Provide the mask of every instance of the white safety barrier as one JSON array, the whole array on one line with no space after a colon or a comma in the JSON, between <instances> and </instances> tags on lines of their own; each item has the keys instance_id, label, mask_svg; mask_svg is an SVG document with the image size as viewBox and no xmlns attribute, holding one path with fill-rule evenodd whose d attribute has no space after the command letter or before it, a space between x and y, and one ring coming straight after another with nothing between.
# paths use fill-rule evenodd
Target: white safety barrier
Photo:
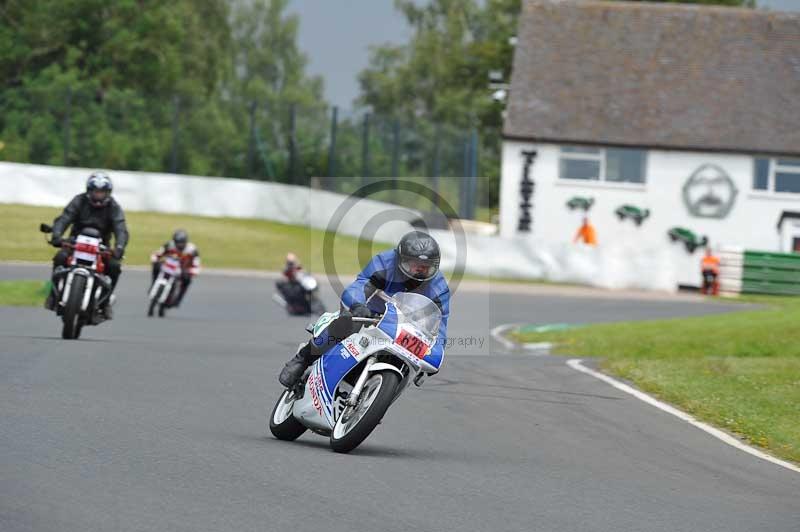
<instances>
[{"instance_id":1,"label":"white safety barrier","mask_svg":"<svg viewBox=\"0 0 800 532\"><path fill-rule=\"evenodd\" d=\"M568 243L547 243L524 237L505 238L466 234L466 274L504 278L539 279L557 282L582 284L612 289L636 289L666 291L675 291L678 283L676 270L668 250L658 246L647 248L634 247L621 243L602 246L591 246ZM457 240L451 232L435 230L431 233L441 244L444 269L451 270L456 266Z\"/></svg>"},{"instance_id":2,"label":"white safety barrier","mask_svg":"<svg viewBox=\"0 0 800 532\"><path fill-rule=\"evenodd\" d=\"M720 249L718 254L720 259L720 271L719 276L720 294L731 297L738 296L742 290L742 281L744 266L744 248L737 246L725 246Z\"/></svg>"},{"instance_id":3,"label":"white safety barrier","mask_svg":"<svg viewBox=\"0 0 800 532\"><path fill-rule=\"evenodd\" d=\"M391 242L408 230L410 221L419 219L419 213L390 204L366 199L357 199L336 193L277 183L227 178L215 178L144 172L108 171L114 184L114 195L126 211L144 211L207 216L263 219L294 225L308 226L318 229L327 229L339 209L345 213L334 229L339 233L354 236L365 234L378 241ZM85 187L85 182L92 169L9 163L1 162L0 167L0 203L14 203L51 206L63 206ZM383 224L382 217L390 208L392 221ZM373 235L369 228L376 221L381 223Z\"/></svg>"},{"instance_id":4,"label":"white safety barrier","mask_svg":"<svg viewBox=\"0 0 800 532\"><path fill-rule=\"evenodd\" d=\"M126 210L187 214L217 217L253 218L323 229L331 228L340 234L365 237L380 242L394 242L411 228L410 223L420 218L418 212L391 204L296 186L247 180L122 171L109 171L115 186L114 195ZM545 243L526 237L503 238L482 234L464 233L466 238L465 269L466 274L507 278L536 279L583 284L616 289L627 288L674 291L677 285L676 260L664 246L646 246L627 238L619 238L617 242L595 247L562 243ZM16 203L33 205L62 206L83 189L91 169L8 163L0 163L0 203ZM433 234L441 244L444 269L451 270L456 267L457 239L452 231L433 230ZM339 221L337 213L345 213Z\"/></svg>"}]
</instances>

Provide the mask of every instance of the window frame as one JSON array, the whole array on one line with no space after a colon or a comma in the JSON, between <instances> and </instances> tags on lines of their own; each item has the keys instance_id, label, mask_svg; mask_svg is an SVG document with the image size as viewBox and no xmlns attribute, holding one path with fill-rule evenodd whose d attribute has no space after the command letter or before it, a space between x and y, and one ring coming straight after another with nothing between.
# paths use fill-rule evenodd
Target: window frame
<instances>
[{"instance_id":1,"label":"window frame","mask_svg":"<svg viewBox=\"0 0 800 532\"><path fill-rule=\"evenodd\" d=\"M558 182L574 184L605 185L615 187L624 187L645 188L648 182L647 175L647 170L648 150L639 148L621 147L617 149L623 149L639 151L643 154L642 161L642 181L615 181L607 179L607 168L608 148L583 145L564 144L559 146ZM561 169L561 164L562 160L572 160L600 162L598 179L580 179L563 177ZM586 153L565 151L564 148L597 150L597 153Z\"/></svg>"},{"instance_id":2,"label":"window frame","mask_svg":"<svg viewBox=\"0 0 800 532\"><path fill-rule=\"evenodd\" d=\"M789 156L774 157L756 156L753 159L753 163L752 167L753 171L751 183L751 193L760 195L781 196L796 198L800 199L800 192L780 191L776 191L776 174L780 172L794 174L800 179L800 164L788 166L778 164L778 159L795 159L800 161L800 158ZM767 178L766 189L761 189L755 188L757 165L758 159L767 160Z\"/></svg>"}]
</instances>

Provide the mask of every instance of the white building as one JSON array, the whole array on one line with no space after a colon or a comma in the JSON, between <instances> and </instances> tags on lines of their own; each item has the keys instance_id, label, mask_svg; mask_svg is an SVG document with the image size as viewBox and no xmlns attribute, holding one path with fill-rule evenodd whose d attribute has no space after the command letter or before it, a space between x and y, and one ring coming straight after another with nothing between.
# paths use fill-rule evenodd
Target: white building
<instances>
[{"instance_id":1,"label":"white building","mask_svg":"<svg viewBox=\"0 0 800 532\"><path fill-rule=\"evenodd\" d=\"M701 249L690 253L679 227L707 238L712 247L732 246L771 251L800 251L800 33L800 15L732 8L600 1L527 0L523 3L504 133L500 226L502 237L529 235L537 241L570 242L586 213L597 231L599 247L625 238L636 248L673 247L682 250L671 254L679 264L681 284L697 284ZM534 183L527 207L522 192L527 151L529 159L528 180ZM566 205L575 198L592 199L588 213ZM637 211L648 216L638 226L631 215Z\"/></svg>"}]
</instances>

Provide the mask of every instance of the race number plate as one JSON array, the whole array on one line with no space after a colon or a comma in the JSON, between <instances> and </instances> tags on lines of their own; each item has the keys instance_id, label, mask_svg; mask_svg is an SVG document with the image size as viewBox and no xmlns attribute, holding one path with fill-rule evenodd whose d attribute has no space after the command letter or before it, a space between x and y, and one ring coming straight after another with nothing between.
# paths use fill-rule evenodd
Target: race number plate
<instances>
[{"instance_id":1,"label":"race number plate","mask_svg":"<svg viewBox=\"0 0 800 532\"><path fill-rule=\"evenodd\" d=\"M428 353L430 346L421 339L404 329L402 329L394 342L421 360Z\"/></svg>"}]
</instances>

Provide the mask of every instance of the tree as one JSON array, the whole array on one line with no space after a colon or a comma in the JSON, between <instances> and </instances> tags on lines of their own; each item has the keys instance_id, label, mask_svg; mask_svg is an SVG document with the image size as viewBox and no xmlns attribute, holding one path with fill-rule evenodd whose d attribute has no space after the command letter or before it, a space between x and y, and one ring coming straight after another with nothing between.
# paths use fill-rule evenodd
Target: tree
<instances>
[{"instance_id":1,"label":"tree","mask_svg":"<svg viewBox=\"0 0 800 532\"><path fill-rule=\"evenodd\" d=\"M100 93L115 89L132 89L145 93L158 93L202 89L209 93L213 91L227 66L229 53L229 33L227 25L212 23L227 18L227 3L223 0L179 0L168 2L153 0L36 0L18 1L10 0L0 5L0 71L4 88L16 86L46 86L61 82L94 84Z\"/></svg>"},{"instance_id":2,"label":"tree","mask_svg":"<svg viewBox=\"0 0 800 532\"><path fill-rule=\"evenodd\" d=\"M262 160L260 165L274 167L278 173L288 176L288 180L299 182L310 173L319 173L320 153L325 153L322 146L327 126L326 111L327 107L323 99L323 82L319 76L309 77L305 72L308 60L297 46L298 17L284 14L289 0L254 0L240 4L233 17L233 27L235 76L228 88L238 109L246 109L255 104L258 131L263 151L259 156L269 158L269 166ZM296 175L290 176L289 162L286 155L289 148L290 120L289 112L294 107L296 132L294 140L297 157L293 169ZM240 123L245 126L240 116Z\"/></svg>"},{"instance_id":3,"label":"tree","mask_svg":"<svg viewBox=\"0 0 800 532\"><path fill-rule=\"evenodd\" d=\"M284 15L287 0L245 0L229 9L230 0L0 0L0 137L4 144L0 157L12 161L157 171L171 170L202 175L249 176L251 169L255 175L276 177L285 171L289 104L298 105L298 138L310 140L306 158L316 166L306 171L317 173L317 155L328 122L308 117L324 110L321 80L305 75L306 59L296 46L298 19ZM256 110L256 142L251 134L250 109Z\"/></svg>"}]
</instances>

